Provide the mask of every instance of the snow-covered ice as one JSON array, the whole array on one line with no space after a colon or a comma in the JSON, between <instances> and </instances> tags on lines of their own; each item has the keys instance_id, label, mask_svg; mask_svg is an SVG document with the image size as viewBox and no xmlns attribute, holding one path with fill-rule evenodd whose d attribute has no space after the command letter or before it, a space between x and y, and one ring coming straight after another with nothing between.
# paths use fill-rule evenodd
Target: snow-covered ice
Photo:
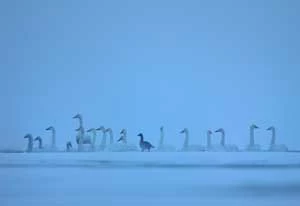
<instances>
[{"instance_id":1,"label":"snow-covered ice","mask_svg":"<svg viewBox=\"0 0 300 206\"><path fill-rule=\"evenodd\" d=\"M116 153L110 152L86 153L0 153L0 205L18 205L42 206L52 205L141 205L145 206L150 205L263 205L298 205L300 200L300 153L271 153L267 152L213 153L204 152L192 153L174 152L176 153L156 152L149 153L133 152Z\"/></svg>"}]
</instances>

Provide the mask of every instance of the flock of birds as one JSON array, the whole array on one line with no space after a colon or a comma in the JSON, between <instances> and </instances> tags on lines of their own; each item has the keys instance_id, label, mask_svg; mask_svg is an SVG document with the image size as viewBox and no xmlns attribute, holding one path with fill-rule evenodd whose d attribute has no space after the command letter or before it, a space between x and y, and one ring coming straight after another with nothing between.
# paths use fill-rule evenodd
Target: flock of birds
<instances>
[{"instance_id":1,"label":"flock of birds","mask_svg":"<svg viewBox=\"0 0 300 206\"><path fill-rule=\"evenodd\" d=\"M223 151L228 152L235 152L242 151L235 145L230 145L225 143L225 131L222 127L214 132L222 134L220 144L216 145L212 145L211 136L214 133L210 130L207 131L207 145L193 145L189 144L189 132L187 128L185 128L180 132L185 137L182 149L177 149L173 146L164 144L164 128L160 126L160 140L157 147L153 146L150 142L144 140L144 137L142 133L137 134L140 138L139 144L140 150L135 144L127 142L127 133L126 129L122 129L120 133L121 137L115 143L112 128L105 128L102 126L98 128L93 128L85 130L83 126L83 119L81 114L76 114L73 119L79 119L79 127L74 131L77 131L76 140L78 147L77 149L73 148L72 144L70 141L66 143L66 152L79 151L77 152L90 151L109 151L114 152L137 151L143 151L171 152L180 151L184 152L211 151L219 152ZM52 142L50 147L44 146L42 139L40 136L33 138L32 134L27 134L24 138L28 139L27 152L56 152L60 151L56 147L56 129L52 126L45 129L52 132ZM276 144L276 131L274 126L267 128L272 134L270 145L268 151L287 152L288 150L287 146L281 144L279 145ZM254 124L250 126L250 141L248 146L243 150L248 151L262 151L260 145L254 143L254 130L260 128ZM102 132L102 139L100 144L96 145L97 132ZM109 134L109 144L107 144L107 134ZM34 146L34 142L38 142L38 146Z\"/></svg>"}]
</instances>

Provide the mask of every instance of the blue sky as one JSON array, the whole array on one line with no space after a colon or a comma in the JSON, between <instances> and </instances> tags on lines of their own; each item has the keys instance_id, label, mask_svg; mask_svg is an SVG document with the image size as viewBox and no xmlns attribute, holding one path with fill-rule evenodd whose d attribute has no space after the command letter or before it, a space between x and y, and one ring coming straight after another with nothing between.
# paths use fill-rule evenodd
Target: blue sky
<instances>
[{"instance_id":1,"label":"blue sky","mask_svg":"<svg viewBox=\"0 0 300 206\"><path fill-rule=\"evenodd\" d=\"M206 129L225 128L227 137L225 142L243 147L249 142L249 125L254 123L263 128L256 133L256 142L265 146L270 142L270 135L265 129L273 124L278 130L278 143L284 143L293 148L300 148L300 138L297 132L300 114L299 51L300 47L299 34L300 23L299 18L300 1L257 1L102 1L27 1L1 1L0 8L2 16L0 20L1 30L1 80L0 84L2 116L1 125L3 147L25 147L26 143L22 137L27 133L31 133L35 136L40 135L44 138L44 142L50 144L50 134L44 129L50 125L55 126L57 131L57 143L62 149L67 141L75 142L75 129L78 124L71 117L79 112L83 115L86 129L99 126L112 127L116 136L122 128L127 128L129 141L137 143L139 132L144 132L145 138L157 145L159 135L159 127L164 124L167 143L180 147L184 139L178 132L186 126L190 131L190 142L196 144L205 144ZM214 135L213 142L219 142L219 135Z\"/></svg>"}]
</instances>

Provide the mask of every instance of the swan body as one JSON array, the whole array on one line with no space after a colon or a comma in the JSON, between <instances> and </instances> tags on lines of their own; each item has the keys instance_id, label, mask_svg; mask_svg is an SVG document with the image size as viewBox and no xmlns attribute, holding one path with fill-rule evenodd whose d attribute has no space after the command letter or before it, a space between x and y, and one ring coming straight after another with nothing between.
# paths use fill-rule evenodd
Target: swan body
<instances>
[{"instance_id":1,"label":"swan body","mask_svg":"<svg viewBox=\"0 0 300 206\"><path fill-rule=\"evenodd\" d=\"M184 129L179 133L184 134L185 134L185 139L182 150L180 151L187 152L196 152L205 151L205 147L201 145L189 145L189 132L187 128Z\"/></svg>"},{"instance_id":2,"label":"swan body","mask_svg":"<svg viewBox=\"0 0 300 206\"><path fill-rule=\"evenodd\" d=\"M159 144L156 150L154 151L161 152L175 152L176 150L176 148L171 145L168 145L164 144L164 127L160 127L160 139Z\"/></svg>"},{"instance_id":3,"label":"swan body","mask_svg":"<svg viewBox=\"0 0 300 206\"><path fill-rule=\"evenodd\" d=\"M143 151L148 150L149 153L152 147L153 149L154 147L150 142L146 141L144 141L144 137L142 133L138 133L140 134L136 135L140 137L140 141L139 144L142 152L145 152Z\"/></svg>"},{"instance_id":4,"label":"swan body","mask_svg":"<svg viewBox=\"0 0 300 206\"><path fill-rule=\"evenodd\" d=\"M111 144L107 149L108 151L117 152L135 152L139 151L136 145L128 143L127 142L127 133L126 129L122 129L120 133L121 135L122 136L118 139L118 143Z\"/></svg>"},{"instance_id":5,"label":"swan body","mask_svg":"<svg viewBox=\"0 0 300 206\"><path fill-rule=\"evenodd\" d=\"M207 142L206 151L212 152L216 152L225 151L225 148L220 145L214 145L210 142L212 142L211 139L211 135L214 133L210 130L208 130L207 133Z\"/></svg>"},{"instance_id":6,"label":"swan body","mask_svg":"<svg viewBox=\"0 0 300 206\"><path fill-rule=\"evenodd\" d=\"M269 151L276 152L286 152L288 151L288 147L287 146L283 144L277 145L276 142L276 132L275 127L272 126L268 128L267 131L271 131L272 132L272 136L270 144Z\"/></svg>"},{"instance_id":7,"label":"swan body","mask_svg":"<svg viewBox=\"0 0 300 206\"><path fill-rule=\"evenodd\" d=\"M92 138L90 136L86 135L85 134L84 129L83 127L80 127L74 131L77 131L78 133L76 137L76 142L78 145L78 151L92 151Z\"/></svg>"},{"instance_id":8,"label":"swan body","mask_svg":"<svg viewBox=\"0 0 300 206\"><path fill-rule=\"evenodd\" d=\"M248 146L247 144L246 151L250 151L252 152L257 151L255 152L260 151L261 151L261 146L257 144L255 144L254 137L254 131L255 129L259 129L259 127L257 125L253 124L250 127L250 142Z\"/></svg>"}]
</instances>

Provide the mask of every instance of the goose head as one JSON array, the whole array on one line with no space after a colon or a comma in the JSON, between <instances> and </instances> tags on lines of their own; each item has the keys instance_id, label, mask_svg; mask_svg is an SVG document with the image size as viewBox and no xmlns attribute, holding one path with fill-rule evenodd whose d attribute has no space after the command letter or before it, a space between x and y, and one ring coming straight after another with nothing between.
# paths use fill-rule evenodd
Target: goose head
<instances>
[{"instance_id":1,"label":"goose head","mask_svg":"<svg viewBox=\"0 0 300 206\"><path fill-rule=\"evenodd\" d=\"M222 128L219 129L214 132L216 133L221 132L219 133L224 133L224 129Z\"/></svg>"},{"instance_id":2,"label":"goose head","mask_svg":"<svg viewBox=\"0 0 300 206\"><path fill-rule=\"evenodd\" d=\"M122 129L120 133L120 134L125 135L126 135L126 129Z\"/></svg>"},{"instance_id":3,"label":"goose head","mask_svg":"<svg viewBox=\"0 0 300 206\"><path fill-rule=\"evenodd\" d=\"M271 131L275 129L274 126L272 126L266 129L267 131Z\"/></svg>"}]
</instances>

